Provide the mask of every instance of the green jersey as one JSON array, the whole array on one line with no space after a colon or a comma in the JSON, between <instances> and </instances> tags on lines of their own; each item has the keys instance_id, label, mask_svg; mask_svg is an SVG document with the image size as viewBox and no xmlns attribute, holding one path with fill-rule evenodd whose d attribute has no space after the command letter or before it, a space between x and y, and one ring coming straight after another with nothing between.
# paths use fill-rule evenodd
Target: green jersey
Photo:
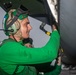
<instances>
[{"instance_id":1,"label":"green jersey","mask_svg":"<svg viewBox=\"0 0 76 75\"><path fill-rule=\"evenodd\" d=\"M13 73L15 70L17 65L19 65L17 73L23 72L25 68L25 73L26 71L25 75L34 75L32 71L33 70L28 71L29 69L28 65L35 64L44 63L53 61L57 56L60 43L60 37L58 33L58 31L53 31L50 38L48 42L44 47L38 48L27 48L27 47L22 45L22 42L16 42L16 41L12 39L8 39L4 40L1 46L0 47L0 68L1 68L6 72L9 74L13 74ZM33 67L32 69L34 69ZM23 75L22 73L21 75Z\"/></svg>"}]
</instances>

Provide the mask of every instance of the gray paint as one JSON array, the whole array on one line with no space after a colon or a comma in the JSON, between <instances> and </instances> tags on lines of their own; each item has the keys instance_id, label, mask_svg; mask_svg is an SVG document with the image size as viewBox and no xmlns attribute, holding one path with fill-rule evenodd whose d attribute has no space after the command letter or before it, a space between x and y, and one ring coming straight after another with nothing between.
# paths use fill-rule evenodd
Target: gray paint
<instances>
[{"instance_id":1,"label":"gray paint","mask_svg":"<svg viewBox=\"0 0 76 75\"><path fill-rule=\"evenodd\" d=\"M2 21L4 16L6 12L0 7L0 29L4 29L2 27ZM8 37L3 33L5 32L1 31L0 32L0 44L2 40Z\"/></svg>"},{"instance_id":2,"label":"gray paint","mask_svg":"<svg viewBox=\"0 0 76 75\"><path fill-rule=\"evenodd\" d=\"M75 57L76 59L76 0L60 0L60 31L61 41L61 45L64 50L66 55L69 57L73 57L74 58Z\"/></svg>"}]
</instances>

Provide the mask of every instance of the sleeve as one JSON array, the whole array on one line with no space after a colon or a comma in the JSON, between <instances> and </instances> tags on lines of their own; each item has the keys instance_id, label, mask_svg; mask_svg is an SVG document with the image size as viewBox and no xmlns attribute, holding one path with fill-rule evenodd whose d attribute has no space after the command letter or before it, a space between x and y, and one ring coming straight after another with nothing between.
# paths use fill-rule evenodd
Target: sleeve
<instances>
[{"instance_id":1,"label":"sleeve","mask_svg":"<svg viewBox=\"0 0 76 75\"><path fill-rule=\"evenodd\" d=\"M45 73L44 75L59 75L61 71L61 65L56 65L55 69L50 72Z\"/></svg>"},{"instance_id":2,"label":"sleeve","mask_svg":"<svg viewBox=\"0 0 76 75\"><path fill-rule=\"evenodd\" d=\"M44 47L40 48L28 48L19 44L20 43L14 43L12 42L5 44L3 48L4 48L4 50L2 54L2 57L4 54L4 57L1 58L5 60L8 61L7 63L11 64L9 63L14 64L36 64L50 62L56 58L57 56L60 43L60 37L58 33L58 31L53 31L50 38L48 42Z\"/></svg>"}]
</instances>

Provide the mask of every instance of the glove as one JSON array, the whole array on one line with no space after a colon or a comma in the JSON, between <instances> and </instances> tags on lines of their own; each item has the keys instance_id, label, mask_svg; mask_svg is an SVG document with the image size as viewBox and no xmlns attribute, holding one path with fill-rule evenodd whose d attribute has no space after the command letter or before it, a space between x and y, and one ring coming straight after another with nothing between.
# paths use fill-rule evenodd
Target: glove
<instances>
[{"instance_id":1,"label":"glove","mask_svg":"<svg viewBox=\"0 0 76 75\"><path fill-rule=\"evenodd\" d=\"M32 46L33 40L30 38L25 38L27 39L23 39L23 44L25 44L30 43Z\"/></svg>"}]
</instances>

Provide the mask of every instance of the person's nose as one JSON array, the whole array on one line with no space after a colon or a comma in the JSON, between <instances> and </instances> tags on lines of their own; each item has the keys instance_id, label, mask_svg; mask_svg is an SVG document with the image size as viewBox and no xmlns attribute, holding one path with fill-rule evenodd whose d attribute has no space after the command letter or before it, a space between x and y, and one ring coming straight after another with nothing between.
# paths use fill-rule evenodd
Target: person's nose
<instances>
[{"instance_id":1,"label":"person's nose","mask_svg":"<svg viewBox=\"0 0 76 75\"><path fill-rule=\"evenodd\" d=\"M29 23L29 30L32 30L32 27Z\"/></svg>"}]
</instances>

